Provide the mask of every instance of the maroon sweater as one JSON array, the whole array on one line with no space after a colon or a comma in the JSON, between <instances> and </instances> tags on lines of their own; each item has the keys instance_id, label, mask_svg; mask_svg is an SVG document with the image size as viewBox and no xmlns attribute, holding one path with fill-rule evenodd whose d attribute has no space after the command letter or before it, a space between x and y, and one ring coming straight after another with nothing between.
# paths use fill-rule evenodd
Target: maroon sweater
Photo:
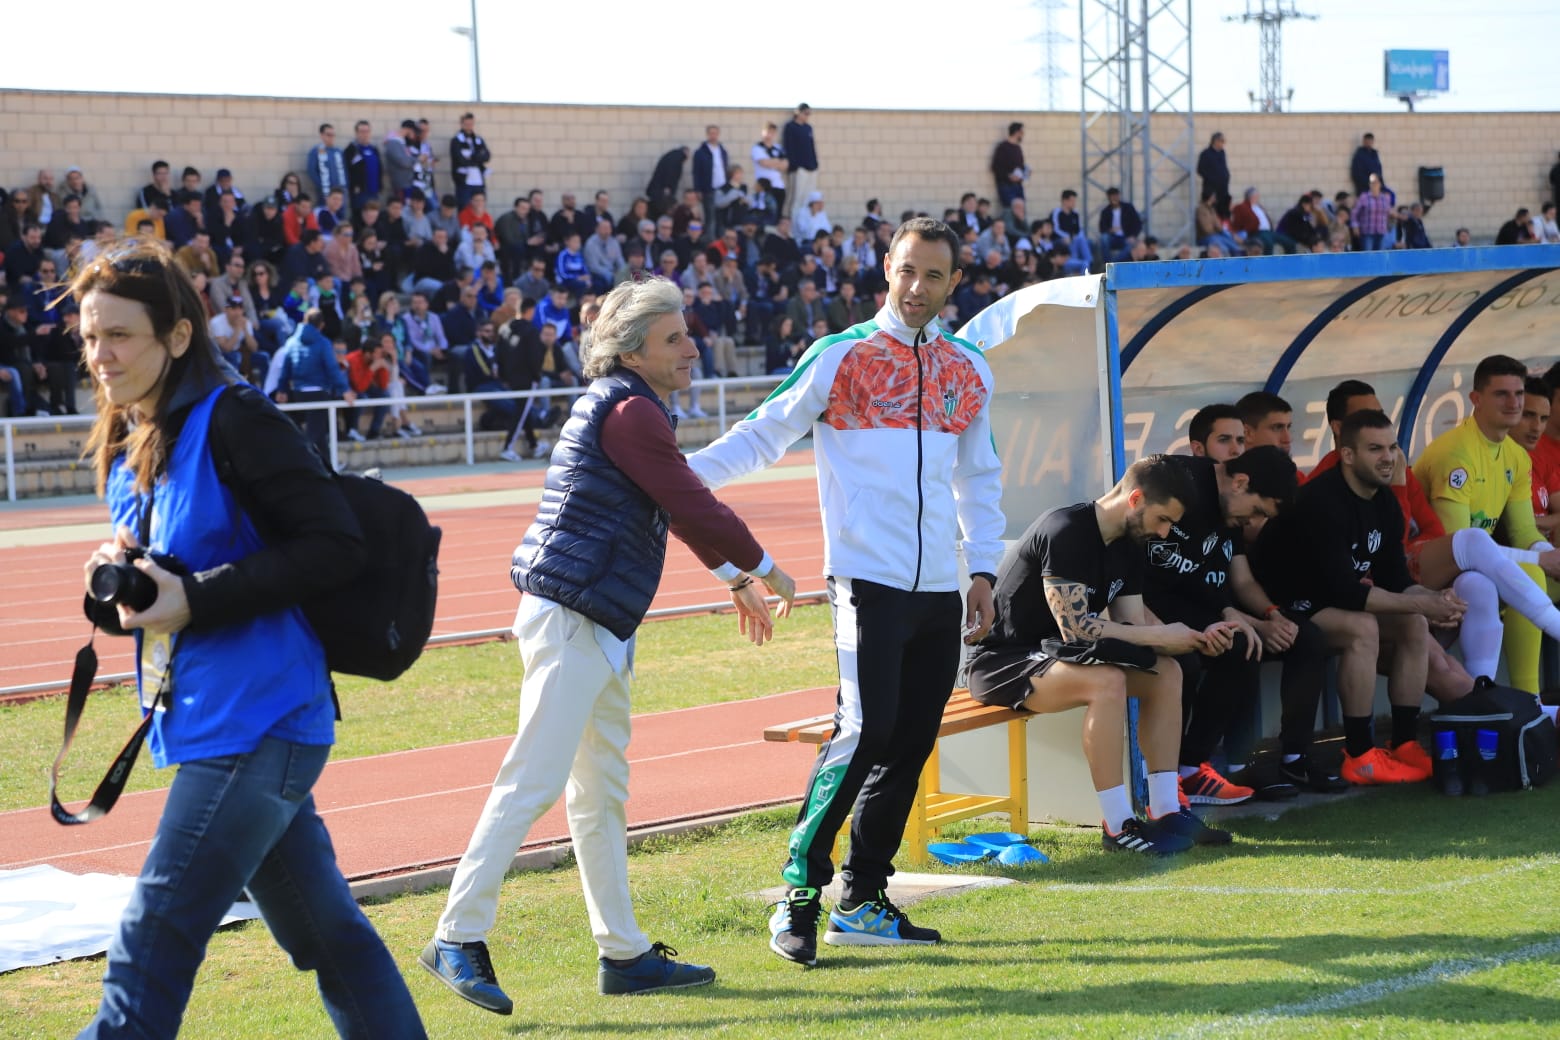
<instances>
[{"instance_id":1,"label":"maroon sweater","mask_svg":"<svg viewBox=\"0 0 1560 1040\"><path fill-rule=\"evenodd\" d=\"M764 552L743 521L728 507L719 501L691 470L676 443L675 435L662 410L650 399L634 396L618 403L601 421L600 444L607 458L670 515L670 531L686 544L705 567L713 569L729 561L745 572L760 565Z\"/></svg>"}]
</instances>

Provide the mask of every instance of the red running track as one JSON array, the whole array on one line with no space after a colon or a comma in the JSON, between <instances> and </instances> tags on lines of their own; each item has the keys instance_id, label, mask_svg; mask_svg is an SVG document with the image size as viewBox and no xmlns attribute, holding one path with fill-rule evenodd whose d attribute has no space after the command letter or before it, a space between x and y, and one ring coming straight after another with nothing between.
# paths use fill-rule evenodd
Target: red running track
<instances>
[{"instance_id":1,"label":"red running track","mask_svg":"<svg viewBox=\"0 0 1560 1040\"><path fill-rule=\"evenodd\" d=\"M834 710L834 690L801 691L635 718L628 822L635 829L799 799L813 749L762 741L765 726ZM373 877L455 862L467 842L510 738L505 737L330 763L315 791L318 807L328 821L343 870L351 879ZM101 538L95 534L82 541L0 550L9 586L29 592L0 604L0 686L67 679L73 653L87 633L80 615L80 563ZM518 601L507 574L510 551L535 511L534 505L461 506L455 497L438 497L429 508L434 521L444 527L437 635L508 626ZM60 827L43 807L0 814L0 869L46 862L72 872L138 873L166 795L165 789L125 795L110 816L87 827ZM804 590L822 587L822 550L814 479L809 471L790 478L732 486L721 493ZM655 609L719 601L722 592L695 558L673 539ZM425 498L540 487L542 471L537 469L407 481L400 485ZM0 531L104 522L100 505L0 512ZM533 826L526 847L556 843L568 836L560 805ZM128 640L101 640L102 674L131 670ZM809 465L810 452L785 459L786 465Z\"/></svg>"},{"instance_id":2,"label":"red running track","mask_svg":"<svg viewBox=\"0 0 1560 1040\"><path fill-rule=\"evenodd\" d=\"M96 504L58 508L0 511L0 531L93 524L102 528L79 539L44 545L0 548L0 574L5 574L7 589L27 591L0 599L0 689L56 681L62 689L67 685L75 653L89 632L81 613L82 588L80 566L107 531L106 508ZM461 496L540 488L544 470L538 466L516 471L476 473L402 481L399 485L429 503L431 519L443 528L439 601L434 636L504 628L511 624L519 598L509 579L509 555L535 514L535 504L471 506L461 503ZM795 478L733 485L719 494L748 523L761 543L805 591L822 589L822 548L815 480L810 473ZM671 538L664 577L652 609L683 607L726 600L724 593L695 558L679 541ZM133 671L131 641L103 638L96 644L103 676ZM811 466L811 451L791 453L780 465Z\"/></svg>"}]
</instances>

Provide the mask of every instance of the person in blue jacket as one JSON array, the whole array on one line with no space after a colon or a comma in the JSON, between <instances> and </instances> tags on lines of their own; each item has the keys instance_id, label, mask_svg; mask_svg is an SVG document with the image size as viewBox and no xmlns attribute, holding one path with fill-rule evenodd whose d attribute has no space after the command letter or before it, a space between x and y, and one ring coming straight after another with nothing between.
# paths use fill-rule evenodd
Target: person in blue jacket
<instances>
[{"instance_id":1,"label":"person in blue jacket","mask_svg":"<svg viewBox=\"0 0 1560 1040\"><path fill-rule=\"evenodd\" d=\"M325 1007L340 1037L419 1038L427 1036L397 965L352 897L311 794L334 740L334 711L324 650L299 605L342 584L367 562L363 533L343 494L293 425L257 390L241 383L211 342L200 294L163 244L136 239L104 252L76 273L69 290L80 307L85 359L94 383L97 417L87 443L99 494L107 499L115 534L85 561L87 578L101 565L126 563L139 545L183 563L169 570L143 557L133 564L156 584L156 599L142 610L86 599L94 623L113 635L134 634L138 654L137 683L145 710L155 712L148 740L156 767L177 766L148 856L108 953L100 1007L80 1037L175 1037L208 941L234 902L245 890L296 967L314 972Z\"/></svg>"},{"instance_id":2,"label":"person in blue jacket","mask_svg":"<svg viewBox=\"0 0 1560 1040\"><path fill-rule=\"evenodd\" d=\"M351 389L334 344L323 332L324 316L319 308L311 308L284 346L279 360L280 369L275 382L274 400L283 404L341 399L348 404L354 404L357 396ZM304 427L322 459L330 460L328 437L330 417L329 409L312 409L303 412Z\"/></svg>"}]
</instances>

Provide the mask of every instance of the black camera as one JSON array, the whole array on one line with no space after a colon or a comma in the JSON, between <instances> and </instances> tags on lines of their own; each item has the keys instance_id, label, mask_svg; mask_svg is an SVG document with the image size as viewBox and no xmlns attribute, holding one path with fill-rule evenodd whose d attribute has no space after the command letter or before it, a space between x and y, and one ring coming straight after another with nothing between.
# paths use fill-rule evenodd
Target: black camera
<instances>
[{"instance_id":1,"label":"black camera","mask_svg":"<svg viewBox=\"0 0 1560 1040\"><path fill-rule=\"evenodd\" d=\"M157 553L150 553L139 547L132 547L125 550L127 562L101 564L93 571L89 585L92 598L105 605L123 605L136 612L146 610L156 601L158 590L154 580L134 566L135 560L148 558L172 573L183 575L188 571L177 558Z\"/></svg>"}]
</instances>

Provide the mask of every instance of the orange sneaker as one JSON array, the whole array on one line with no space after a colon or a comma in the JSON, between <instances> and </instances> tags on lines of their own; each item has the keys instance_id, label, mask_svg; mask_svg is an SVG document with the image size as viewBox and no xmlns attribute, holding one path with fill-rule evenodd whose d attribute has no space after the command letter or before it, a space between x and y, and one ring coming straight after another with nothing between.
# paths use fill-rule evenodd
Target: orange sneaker
<instances>
[{"instance_id":1,"label":"orange sneaker","mask_svg":"<svg viewBox=\"0 0 1560 1040\"><path fill-rule=\"evenodd\" d=\"M1359 757L1344 755L1341 776L1351 783L1358 785L1371 785L1422 782L1429 774L1407 764L1394 757L1386 748L1375 748Z\"/></svg>"},{"instance_id":2,"label":"orange sneaker","mask_svg":"<svg viewBox=\"0 0 1560 1040\"><path fill-rule=\"evenodd\" d=\"M1429 755L1417 741L1408 741L1392 749L1390 754L1399 762L1422 773L1424 778L1428 779L1433 773L1433 764Z\"/></svg>"},{"instance_id":3,"label":"orange sneaker","mask_svg":"<svg viewBox=\"0 0 1560 1040\"><path fill-rule=\"evenodd\" d=\"M1196 773L1180 778L1181 791L1190 803L1209 805L1235 805L1250 799L1255 793L1252 788L1233 784L1214 770L1210 763L1203 762Z\"/></svg>"}]
</instances>

